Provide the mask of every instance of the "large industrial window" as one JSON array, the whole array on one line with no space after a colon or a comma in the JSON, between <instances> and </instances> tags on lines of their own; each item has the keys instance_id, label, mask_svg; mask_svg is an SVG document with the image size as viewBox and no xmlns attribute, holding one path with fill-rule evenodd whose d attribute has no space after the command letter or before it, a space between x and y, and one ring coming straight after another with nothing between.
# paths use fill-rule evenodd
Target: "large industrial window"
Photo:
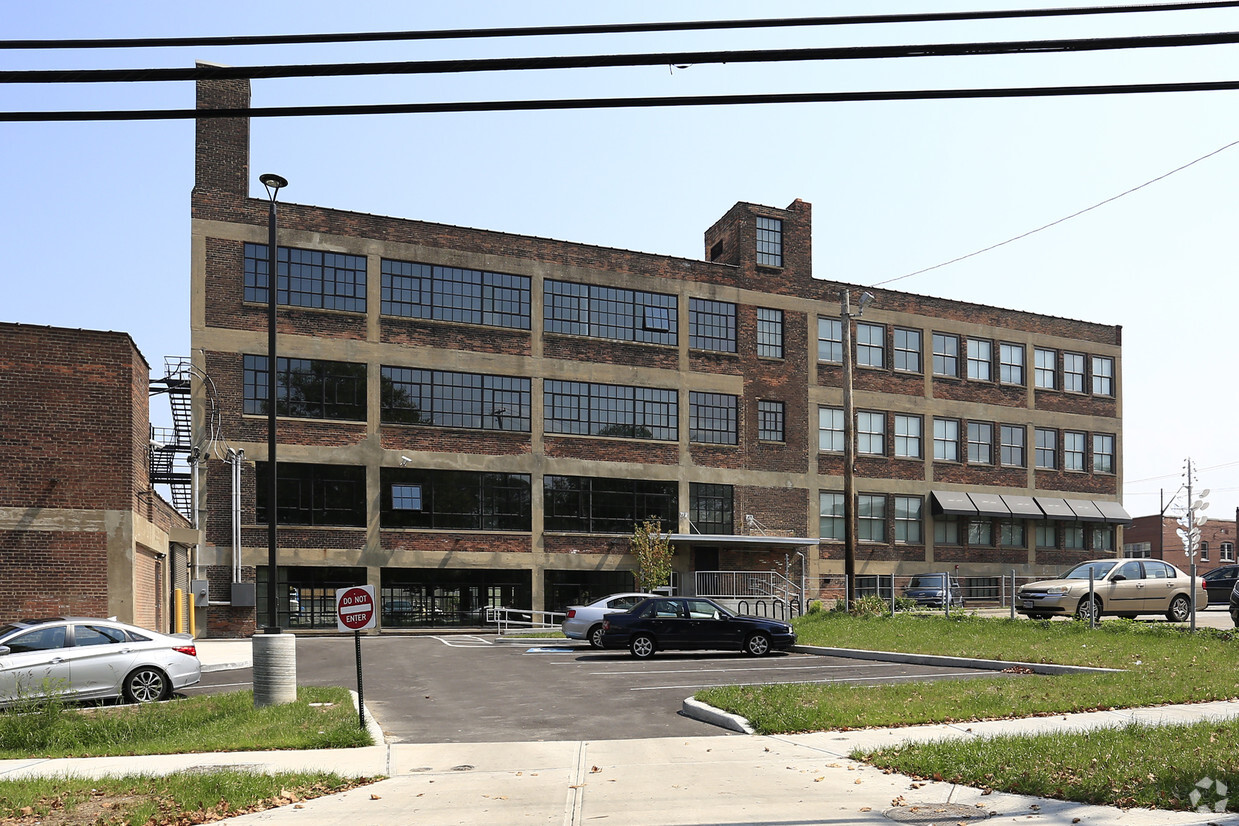
<instances>
[{"instance_id":1,"label":"large industrial window","mask_svg":"<svg viewBox=\"0 0 1239 826\"><path fill-rule=\"evenodd\" d=\"M1057 431L1051 429L1035 428L1035 467L1041 469L1057 469Z\"/></svg>"},{"instance_id":2,"label":"large industrial window","mask_svg":"<svg viewBox=\"0 0 1239 826\"><path fill-rule=\"evenodd\" d=\"M1034 348L1034 386L1039 389L1056 389L1056 381L1057 353L1053 350Z\"/></svg>"},{"instance_id":3,"label":"large industrial window","mask_svg":"<svg viewBox=\"0 0 1239 826\"><path fill-rule=\"evenodd\" d=\"M923 421L920 416L895 414L894 455L898 457L915 458L922 458L922 448Z\"/></svg>"},{"instance_id":4,"label":"large industrial window","mask_svg":"<svg viewBox=\"0 0 1239 826\"><path fill-rule=\"evenodd\" d=\"M366 312L366 258L361 256L277 246L277 301L279 305L362 312ZM245 243L244 248L244 300L266 303L268 299L268 245Z\"/></svg>"},{"instance_id":5,"label":"large industrial window","mask_svg":"<svg viewBox=\"0 0 1239 826\"><path fill-rule=\"evenodd\" d=\"M1108 434L1093 434L1093 473L1115 474L1115 436Z\"/></svg>"},{"instance_id":6,"label":"large industrial window","mask_svg":"<svg viewBox=\"0 0 1239 826\"><path fill-rule=\"evenodd\" d=\"M886 495L875 495L859 494L857 498L857 539L861 541L886 542Z\"/></svg>"},{"instance_id":7,"label":"large industrial window","mask_svg":"<svg viewBox=\"0 0 1239 826\"><path fill-rule=\"evenodd\" d=\"M973 464L981 464L988 465L993 463L993 424L985 422L967 422L967 441L968 463Z\"/></svg>"},{"instance_id":8,"label":"large industrial window","mask_svg":"<svg viewBox=\"0 0 1239 826\"><path fill-rule=\"evenodd\" d=\"M1068 392L1085 393L1085 356L1077 353L1063 353L1063 390Z\"/></svg>"},{"instance_id":9,"label":"large industrial window","mask_svg":"<svg viewBox=\"0 0 1239 826\"><path fill-rule=\"evenodd\" d=\"M383 259L382 264L381 311L383 315L441 320L462 323L522 329L530 329L530 279L526 276L513 275L395 260Z\"/></svg>"},{"instance_id":10,"label":"large industrial window","mask_svg":"<svg viewBox=\"0 0 1239 826\"><path fill-rule=\"evenodd\" d=\"M1085 470L1086 440L1086 433L1073 431L1063 431L1063 469L1067 471L1077 471L1081 472Z\"/></svg>"},{"instance_id":11,"label":"large industrial window","mask_svg":"<svg viewBox=\"0 0 1239 826\"><path fill-rule=\"evenodd\" d=\"M689 298L689 321L690 325L689 344L692 348L722 352L736 352L736 305L732 303Z\"/></svg>"},{"instance_id":12,"label":"large industrial window","mask_svg":"<svg viewBox=\"0 0 1239 826\"><path fill-rule=\"evenodd\" d=\"M856 326L856 363L860 366L881 368L885 366L885 327L881 325L858 322Z\"/></svg>"},{"instance_id":13,"label":"large industrial window","mask_svg":"<svg viewBox=\"0 0 1239 826\"><path fill-rule=\"evenodd\" d=\"M894 331L893 366L896 371L910 372L921 373L921 359L922 337L921 331L912 329L895 327Z\"/></svg>"},{"instance_id":14,"label":"large industrial window","mask_svg":"<svg viewBox=\"0 0 1239 826\"><path fill-rule=\"evenodd\" d=\"M1114 396L1113 382L1114 378L1114 360L1108 357L1092 356L1092 394L1103 396Z\"/></svg>"},{"instance_id":15,"label":"large industrial window","mask_svg":"<svg viewBox=\"0 0 1239 826\"><path fill-rule=\"evenodd\" d=\"M932 337L933 359L933 374L938 376L959 377L959 338L953 335L934 333Z\"/></svg>"},{"instance_id":16,"label":"large industrial window","mask_svg":"<svg viewBox=\"0 0 1239 826\"><path fill-rule=\"evenodd\" d=\"M885 433L886 416L885 412L857 411L856 415L857 421L857 450L858 454L877 455L886 455Z\"/></svg>"},{"instance_id":17,"label":"large industrial window","mask_svg":"<svg viewBox=\"0 0 1239 826\"><path fill-rule=\"evenodd\" d=\"M546 530L596 533L631 534L636 524L652 517L665 530L673 529L677 523L677 483L673 481L556 476L544 476L544 526Z\"/></svg>"},{"instance_id":18,"label":"large industrial window","mask_svg":"<svg viewBox=\"0 0 1239 826\"><path fill-rule=\"evenodd\" d=\"M934 418L934 459L941 461L959 461L959 420Z\"/></svg>"},{"instance_id":19,"label":"large industrial window","mask_svg":"<svg viewBox=\"0 0 1239 826\"><path fill-rule=\"evenodd\" d=\"M894 516L895 542L907 544L920 544L923 540L922 518L921 514L923 502L922 497L894 496Z\"/></svg>"},{"instance_id":20,"label":"large industrial window","mask_svg":"<svg viewBox=\"0 0 1239 826\"><path fill-rule=\"evenodd\" d=\"M766 308L757 308L756 350L759 357L774 358L783 358L784 348L784 315L781 310Z\"/></svg>"},{"instance_id":21,"label":"large industrial window","mask_svg":"<svg viewBox=\"0 0 1239 826\"><path fill-rule=\"evenodd\" d=\"M364 527L366 523L365 468L354 466L296 463L280 461L277 466L277 523L285 525L332 526ZM256 521L263 524L268 521L270 462L256 462Z\"/></svg>"},{"instance_id":22,"label":"large industrial window","mask_svg":"<svg viewBox=\"0 0 1239 826\"><path fill-rule=\"evenodd\" d=\"M1000 430L1001 445L1000 450L1000 461L1003 466L1012 467L1025 467L1026 431L1025 426L1001 425Z\"/></svg>"},{"instance_id":23,"label":"large industrial window","mask_svg":"<svg viewBox=\"0 0 1239 826\"><path fill-rule=\"evenodd\" d=\"M992 341L969 338L966 345L967 365L967 376L970 380L983 381L992 381L992 356L993 346Z\"/></svg>"},{"instance_id":24,"label":"large industrial window","mask_svg":"<svg viewBox=\"0 0 1239 826\"><path fill-rule=\"evenodd\" d=\"M765 266L783 267L782 230L782 220L761 216L757 216L756 221L756 242L757 264Z\"/></svg>"},{"instance_id":25,"label":"large industrial window","mask_svg":"<svg viewBox=\"0 0 1239 826\"><path fill-rule=\"evenodd\" d=\"M1000 372L1000 382L1004 384L1024 385L1024 373L1025 353L1024 346L1019 344L1001 343L999 350Z\"/></svg>"},{"instance_id":26,"label":"large industrial window","mask_svg":"<svg viewBox=\"0 0 1239 826\"><path fill-rule=\"evenodd\" d=\"M690 500L689 517L693 527L702 534L719 535L729 535L734 533L734 494L732 485L690 483Z\"/></svg>"},{"instance_id":27,"label":"large industrial window","mask_svg":"<svg viewBox=\"0 0 1239 826\"><path fill-rule=\"evenodd\" d=\"M673 390L550 380L544 382L545 429L547 433L621 437L669 441L678 439L678 392Z\"/></svg>"},{"instance_id":28,"label":"large industrial window","mask_svg":"<svg viewBox=\"0 0 1239 826\"><path fill-rule=\"evenodd\" d=\"M738 444L737 414L738 406L738 398L734 395L698 392L689 392L690 410L690 441L715 444Z\"/></svg>"},{"instance_id":29,"label":"large industrial window","mask_svg":"<svg viewBox=\"0 0 1239 826\"><path fill-rule=\"evenodd\" d=\"M818 361L837 363L842 363L842 325L839 319L818 317Z\"/></svg>"},{"instance_id":30,"label":"large industrial window","mask_svg":"<svg viewBox=\"0 0 1239 826\"><path fill-rule=\"evenodd\" d=\"M362 421L366 420L366 364L277 357L277 415L304 418ZM244 413L249 414L266 414L269 388L268 360L267 356L245 355L243 361Z\"/></svg>"},{"instance_id":31,"label":"large industrial window","mask_svg":"<svg viewBox=\"0 0 1239 826\"><path fill-rule=\"evenodd\" d=\"M385 528L412 528L446 530L517 531L526 532L532 530L531 477L526 474L494 473L445 470L432 470L404 467L381 469L381 498L380 525Z\"/></svg>"},{"instance_id":32,"label":"large industrial window","mask_svg":"<svg viewBox=\"0 0 1239 826\"><path fill-rule=\"evenodd\" d=\"M819 451L843 452L845 448L844 410L837 408L831 408L821 407L819 411Z\"/></svg>"},{"instance_id":33,"label":"large industrial window","mask_svg":"<svg viewBox=\"0 0 1239 826\"><path fill-rule=\"evenodd\" d=\"M381 419L386 424L413 424L489 430L530 431L530 379L524 378L385 366L381 370Z\"/></svg>"},{"instance_id":34,"label":"large industrial window","mask_svg":"<svg viewBox=\"0 0 1239 826\"><path fill-rule=\"evenodd\" d=\"M832 492L820 492L820 503L819 534L821 539L845 540L845 521L844 498L842 493Z\"/></svg>"},{"instance_id":35,"label":"large industrial window","mask_svg":"<svg viewBox=\"0 0 1239 826\"><path fill-rule=\"evenodd\" d=\"M1022 548L1027 546L1025 524L1022 520L1005 520L999 522L999 531L998 544L1002 547Z\"/></svg>"},{"instance_id":36,"label":"large industrial window","mask_svg":"<svg viewBox=\"0 0 1239 826\"><path fill-rule=\"evenodd\" d=\"M549 280L544 283L544 319L547 332L587 336L616 340L669 345L678 344L677 297L673 295Z\"/></svg>"}]
</instances>

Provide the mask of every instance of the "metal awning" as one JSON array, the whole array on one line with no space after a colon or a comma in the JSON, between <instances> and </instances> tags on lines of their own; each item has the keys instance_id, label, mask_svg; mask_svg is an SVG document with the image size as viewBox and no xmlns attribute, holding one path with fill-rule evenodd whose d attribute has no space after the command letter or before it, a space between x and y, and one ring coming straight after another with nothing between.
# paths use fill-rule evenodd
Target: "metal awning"
<instances>
[{"instance_id":1,"label":"metal awning","mask_svg":"<svg viewBox=\"0 0 1239 826\"><path fill-rule=\"evenodd\" d=\"M1000 495L984 493L968 493L967 495L975 507L978 514L982 516L992 517L1009 518L1012 514Z\"/></svg>"},{"instance_id":2,"label":"metal awning","mask_svg":"<svg viewBox=\"0 0 1239 826\"><path fill-rule=\"evenodd\" d=\"M931 491L931 495L939 513L947 515L960 516L977 516L977 509L966 492L954 491Z\"/></svg>"},{"instance_id":3,"label":"metal awning","mask_svg":"<svg viewBox=\"0 0 1239 826\"><path fill-rule=\"evenodd\" d=\"M1109 523L1122 524L1128 524L1132 522L1132 518L1126 511L1120 503L1105 501L1095 501L1094 503L1101 513L1105 521Z\"/></svg>"},{"instance_id":4,"label":"metal awning","mask_svg":"<svg viewBox=\"0 0 1239 826\"><path fill-rule=\"evenodd\" d=\"M1031 496L1003 494L1001 498L1013 517L1027 519L1045 519L1044 515Z\"/></svg>"},{"instance_id":5,"label":"metal awning","mask_svg":"<svg viewBox=\"0 0 1239 826\"><path fill-rule=\"evenodd\" d=\"M749 548L788 547L799 547L817 545L822 540L812 537L793 537L754 535L734 535L690 533L692 534L670 534L666 536L670 543L687 546L702 545L742 549Z\"/></svg>"},{"instance_id":6,"label":"metal awning","mask_svg":"<svg viewBox=\"0 0 1239 826\"><path fill-rule=\"evenodd\" d=\"M1070 499L1066 501L1069 507L1073 510L1080 521L1096 522L1100 522L1104 521L1104 517L1094 502L1087 500Z\"/></svg>"},{"instance_id":7,"label":"metal awning","mask_svg":"<svg viewBox=\"0 0 1239 826\"><path fill-rule=\"evenodd\" d=\"M1066 500L1061 498L1043 497L1034 497L1035 502L1045 515L1046 519L1061 521L1073 521L1077 519L1075 512L1068 506Z\"/></svg>"}]
</instances>

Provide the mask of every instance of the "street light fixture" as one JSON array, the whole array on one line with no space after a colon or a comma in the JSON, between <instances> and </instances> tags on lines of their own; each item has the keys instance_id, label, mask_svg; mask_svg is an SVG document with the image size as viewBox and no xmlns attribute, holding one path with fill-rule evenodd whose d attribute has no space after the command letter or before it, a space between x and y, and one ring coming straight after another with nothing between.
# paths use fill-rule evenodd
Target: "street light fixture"
<instances>
[{"instance_id":1,"label":"street light fixture","mask_svg":"<svg viewBox=\"0 0 1239 826\"><path fill-rule=\"evenodd\" d=\"M855 479L856 437L856 423L853 396L853 375L854 365L852 319L863 315L864 309L876 300L874 295L866 290L859 298L856 313L851 312L850 291L845 289L842 293L841 300L844 424L844 470L845 566L845 604L850 608L854 593L856 577L857 524Z\"/></svg>"},{"instance_id":2,"label":"street light fixture","mask_svg":"<svg viewBox=\"0 0 1239 826\"><path fill-rule=\"evenodd\" d=\"M278 393L277 356L277 211L276 201L279 190L287 186L289 181L279 175L267 173L260 176L260 181L266 189L269 200L268 239L268 348L267 352L268 368L268 468L269 472L268 501L268 564L267 603L268 623L263 632L271 634L280 634L277 611L277 474L276 469L277 436L276 413Z\"/></svg>"}]
</instances>

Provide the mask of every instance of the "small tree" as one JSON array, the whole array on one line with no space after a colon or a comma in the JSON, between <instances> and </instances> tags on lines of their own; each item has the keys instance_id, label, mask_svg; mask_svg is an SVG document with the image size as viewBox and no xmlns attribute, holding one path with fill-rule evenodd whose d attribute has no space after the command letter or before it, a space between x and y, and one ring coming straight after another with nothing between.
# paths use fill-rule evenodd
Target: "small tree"
<instances>
[{"instance_id":1,"label":"small tree","mask_svg":"<svg viewBox=\"0 0 1239 826\"><path fill-rule=\"evenodd\" d=\"M649 517L644 522L636 524L630 543L631 551L637 559L639 566L636 576L638 591L651 592L655 589L669 584L672 567L671 561L675 551L662 531L660 521L654 517Z\"/></svg>"}]
</instances>

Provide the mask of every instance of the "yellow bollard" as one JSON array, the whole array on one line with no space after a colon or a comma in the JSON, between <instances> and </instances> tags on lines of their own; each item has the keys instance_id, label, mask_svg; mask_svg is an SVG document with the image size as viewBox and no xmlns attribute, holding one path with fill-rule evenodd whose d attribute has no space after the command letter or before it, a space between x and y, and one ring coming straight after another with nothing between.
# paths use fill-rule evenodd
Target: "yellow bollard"
<instances>
[{"instance_id":1,"label":"yellow bollard","mask_svg":"<svg viewBox=\"0 0 1239 826\"><path fill-rule=\"evenodd\" d=\"M183 633L184 629L184 591L177 587L174 591L174 614L175 618L174 625L174 633Z\"/></svg>"}]
</instances>

